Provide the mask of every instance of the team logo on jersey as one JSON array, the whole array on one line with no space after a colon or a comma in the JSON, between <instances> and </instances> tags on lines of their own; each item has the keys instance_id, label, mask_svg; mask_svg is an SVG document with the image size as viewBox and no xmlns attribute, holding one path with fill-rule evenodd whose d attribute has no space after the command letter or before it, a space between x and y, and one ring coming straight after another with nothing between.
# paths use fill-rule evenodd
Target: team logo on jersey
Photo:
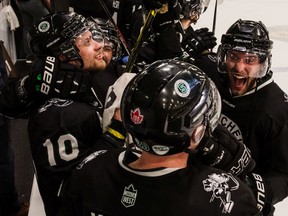
<instances>
[{"instance_id":1,"label":"team logo on jersey","mask_svg":"<svg viewBox=\"0 0 288 216\"><path fill-rule=\"evenodd\" d=\"M130 115L130 117L133 123L136 124L141 124L143 120L143 117L145 116L141 115L140 109L138 108L134 109L136 110L131 110Z\"/></svg>"},{"instance_id":2,"label":"team logo on jersey","mask_svg":"<svg viewBox=\"0 0 288 216\"><path fill-rule=\"evenodd\" d=\"M174 85L174 88L177 95L181 97L187 97L190 93L190 88L189 84L184 80L180 79L176 81Z\"/></svg>"},{"instance_id":3,"label":"team logo on jersey","mask_svg":"<svg viewBox=\"0 0 288 216\"><path fill-rule=\"evenodd\" d=\"M124 191L122 197L121 202L126 208L134 206L136 201L137 195L137 190L135 190L133 184L128 185L130 186L124 188Z\"/></svg>"},{"instance_id":4,"label":"team logo on jersey","mask_svg":"<svg viewBox=\"0 0 288 216\"><path fill-rule=\"evenodd\" d=\"M208 175L208 178L202 181L204 188L205 192L212 192L212 197L211 195L210 203L216 200L216 199L220 200L220 207L223 206L222 212L225 213L230 213L234 205L234 201L232 201L232 196L231 192L237 190L239 187L239 182L229 173L223 173L219 174L213 173L210 175Z\"/></svg>"}]
</instances>

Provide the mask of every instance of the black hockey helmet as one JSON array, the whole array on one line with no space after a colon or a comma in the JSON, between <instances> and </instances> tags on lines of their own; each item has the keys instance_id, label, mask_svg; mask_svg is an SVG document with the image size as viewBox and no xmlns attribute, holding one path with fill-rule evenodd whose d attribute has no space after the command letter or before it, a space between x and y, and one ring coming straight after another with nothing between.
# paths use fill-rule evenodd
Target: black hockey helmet
<instances>
[{"instance_id":1,"label":"black hockey helmet","mask_svg":"<svg viewBox=\"0 0 288 216\"><path fill-rule=\"evenodd\" d=\"M104 38L103 34L100 29L92 18L86 18L76 13L72 12L56 12L56 13L47 15L34 25L29 32L31 38L30 43L31 48L34 53L39 56L43 55L47 56L48 55L57 56L61 53L66 55L67 60L81 59L78 53L78 49L75 44L75 39L82 34L87 31L91 31L93 39L100 43L104 43Z\"/></svg>"},{"instance_id":2,"label":"black hockey helmet","mask_svg":"<svg viewBox=\"0 0 288 216\"><path fill-rule=\"evenodd\" d=\"M179 2L182 8L180 15L180 19L188 19L193 15L194 15L196 12L198 16L199 16L206 11L210 2L210 0L179 0Z\"/></svg>"},{"instance_id":3,"label":"black hockey helmet","mask_svg":"<svg viewBox=\"0 0 288 216\"><path fill-rule=\"evenodd\" d=\"M218 70L223 73L227 73L226 72L225 64L228 50L242 51L241 52L257 54L262 65L261 70L254 75L255 77L260 78L266 75L269 70L271 66L271 58L272 56L271 51L273 46L273 42L269 38L269 33L265 25L261 21L257 22L249 20L243 20L239 19L227 30L226 34L223 34L221 40L221 44L218 48L217 55L217 60Z\"/></svg>"},{"instance_id":4,"label":"black hockey helmet","mask_svg":"<svg viewBox=\"0 0 288 216\"><path fill-rule=\"evenodd\" d=\"M197 67L188 63L174 60L159 60L150 65L130 81L123 93L121 104L121 114L123 122L127 132L131 134L137 147L145 151L158 155L169 155L181 152L188 148L190 145L191 136L198 126L204 125L212 130L217 126L220 115L221 105L220 95L213 82Z\"/></svg>"},{"instance_id":5,"label":"black hockey helmet","mask_svg":"<svg viewBox=\"0 0 288 216\"><path fill-rule=\"evenodd\" d=\"M105 44L109 46L112 46L113 52L113 60L117 60L121 57L122 53L122 48L121 43L120 36L118 32L115 28L112 23L109 19L97 18L93 18L101 29L105 36Z\"/></svg>"}]
</instances>

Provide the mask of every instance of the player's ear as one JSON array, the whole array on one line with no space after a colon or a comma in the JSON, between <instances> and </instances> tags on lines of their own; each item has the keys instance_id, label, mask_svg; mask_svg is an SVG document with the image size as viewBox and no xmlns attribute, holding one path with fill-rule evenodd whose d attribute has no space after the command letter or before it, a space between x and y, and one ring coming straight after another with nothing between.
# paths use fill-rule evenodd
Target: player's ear
<instances>
[{"instance_id":1,"label":"player's ear","mask_svg":"<svg viewBox=\"0 0 288 216\"><path fill-rule=\"evenodd\" d=\"M206 126L202 124L198 126L197 126L195 130L193 132L191 136L190 143L190 147L188 148L192 149L195 149L198 145L203 137L205 133L206 127Z\"/></svg>"}]
</instances>

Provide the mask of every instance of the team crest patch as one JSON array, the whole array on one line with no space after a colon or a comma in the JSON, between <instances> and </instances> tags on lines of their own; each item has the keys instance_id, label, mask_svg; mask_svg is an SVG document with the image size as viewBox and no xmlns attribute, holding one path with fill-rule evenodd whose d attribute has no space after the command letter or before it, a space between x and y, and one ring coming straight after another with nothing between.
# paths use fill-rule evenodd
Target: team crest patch
<instances>
[{"instance_id":1,"label":"team crest patch","mask_svg":"<svg viewBox=\"0 0 288 216\"><path fill-rule=\"evenodd\" d=\"M126 208L134 206L136 201L137 195L137 190L135 190L133 184L128 185L130 186L124 188L124 191L122 197L121 202Z\"/></svg>"},{"instance_id":2,"label":"team crest patch","mask_svg":"<svg viewBox=\"0 0 288 216\"><path fill-rule=\"evenodd\" d=\"M231 192L237 190L239 187L239 183L231 174L227 173L215 174L217 173L213 173L210 175L208 175L208 178L202 181L204 188L205 192L212 192L212 197L211 195L210 203L216 200L220 200L220 207L223 206L222 212L225 213L230 213L234 205L234 201L232 201L232 197Z\"/></svg>"},{"instance_id":3,"label":"team crest patch","mask_svg":"<svg viewBox=\"0 0 288 216\"><path fill-rule=\"evenodd\" d=\"M189 96L190 92L190 88L189 84L184 80L180 79L176 81L174 85L174 88L177 95L181 97L185 97Z\"/></svg>"},{"instance_id":4,"label":"team crest patch","mask_svg":"<svg viewBox=\"0 0 288 216\"><path fill-rule=\"evenodd\" d=\"M138 108L134 109L136 110L131 110L130 115L130 117L133 123L136 124L141 124L143 120L143 117L145 116L141 115L140 109Z\"/></svg>"}]
</instances>

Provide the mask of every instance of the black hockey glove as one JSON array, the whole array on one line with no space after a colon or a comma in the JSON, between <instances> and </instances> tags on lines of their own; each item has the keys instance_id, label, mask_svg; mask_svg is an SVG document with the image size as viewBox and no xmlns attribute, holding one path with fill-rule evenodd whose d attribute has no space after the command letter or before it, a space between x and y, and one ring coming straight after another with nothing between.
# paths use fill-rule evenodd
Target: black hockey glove
<instances>
[{"instance_id":1,"label":"black hockey glove","mask_svg":"<svg viewBox=\"0 0 288 216\"><path fill-rule=\"evenodd\" d=\"M168 10L165 12L158 12L153 21L153 23L152 25L155 32L160 32L167 27L168 27L174 24L175 22L179 20L180 13L181 11L181 7L178 1L179 0L172 0L168 2Z\"/></svg>"},{"instance_id":2,"label":"black hockey glove","mask_svg":"<svg viewBox=\"0 0 288 216\"><path fill-rule=\"evenodd\" d=\"M169 1L167 0L142 0L144 6L146 10L150 10L159 9L166 3Z\"/></svg>"},{"instance_id":3,"label":"black hockey glove","mask_svg":"<svg viewBox=\"0 0 288 216\"><path fill-rule=\"evenodd\" d=\"M269 189L265 183L265 181L261 175L254 173L249 173L245 178L243 181L252 191L254 195L257 202L257 206L264 216L271 216L275 215L273 214L275 209L271 203L272 202L270 190Z\"/></svg>"},{"instance_id":4,"label":"black hockey glove","mask_svg":"<svg viewBox=\"0 0 288 216\"><path fill-rule=\"evenodd\" d=\"M194 59L200 56L203 52L213 48L217 45L216 40L217 40L213 32L210 32L208 28L201 28L199 29L194 31L190 31L185 37L181 44L184 51L188 53Z\"/></svg>"},{"instance_id":5,"label":"black hockey glove","mask_svg":"<svg viewBox=\"0 0 288 216\"><path fill-rule=\"evenodd\" d=\"M251 171L255 166L255 161L251 157L250 151L243 143L238 141L233 134L231 134L223 125L218 125L214 131L213 131L211 136L206 134L201 141L197 148L198 150L197 155L201 161L205 164L221 169L225 171L230 172L237 176L241 179L245 178L246 174Z\"/></svg>"},{"instance_id":6,"label":"black hockey glove","mask_svg":"<svg viewBox=\"0 0 288 216\"><path fill-rule=\"evenodd\" d=\"M93 95L90 89L92 77L90 73L83 71L68 63L62 62L54 57L47 56L43 61L43 59L39 59L36 61L32 72L29 76L29 81L26 88L28 95L30 99L43 101L54 97L74 100L86 102L91 102L93 99Z\"/></svg>"},{"instance_id":7,"label":"black hockey glove","mask_svg":"<svg viewBox=\"0 0 288 216\"><path fill-rule=\"evenodd\" d=\"M112 117L111 123L108 128L106 132L102 135L103 140L110 146L118 148L123 147L124 147L125 143L126 135L126 131L123 125L122 121L117 120L113 118Z\"/></svg>"}]
</instances>

